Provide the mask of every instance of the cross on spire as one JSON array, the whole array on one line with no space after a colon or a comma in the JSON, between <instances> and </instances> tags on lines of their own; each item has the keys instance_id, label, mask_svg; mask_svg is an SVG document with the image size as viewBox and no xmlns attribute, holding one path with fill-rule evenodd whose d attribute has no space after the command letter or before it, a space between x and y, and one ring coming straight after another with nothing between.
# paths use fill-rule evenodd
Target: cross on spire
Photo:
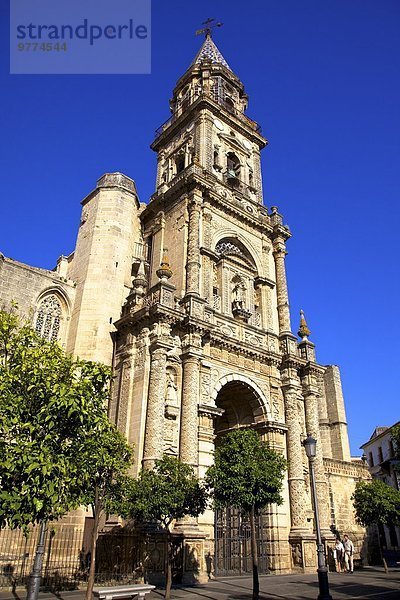
<instances>
[{"instance_id":1,"label":"cross on spire","mask_svg":"<svg viewBox=\"0 0 400 600\"><path fill-rule=\"evenodd\" d=\"M196 35L197 35L205 34L205 38L212 37L212 32L216 27L220 27L224 24L221 22L215 22L215 18L209 18L201 24L205 26L205 27L195 31Z\"/></svg>"}]
</instances>

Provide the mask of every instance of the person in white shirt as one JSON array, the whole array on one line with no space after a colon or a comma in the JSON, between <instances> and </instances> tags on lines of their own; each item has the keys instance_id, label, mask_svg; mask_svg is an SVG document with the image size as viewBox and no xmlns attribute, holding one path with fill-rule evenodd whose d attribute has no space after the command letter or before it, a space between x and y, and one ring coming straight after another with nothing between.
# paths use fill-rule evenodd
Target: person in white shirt
<instances>
[{"instance_id":1,"label":"person in white shirt","mask_svg":"<svg viewBox=\"0 0 400 600\"><path fill-rule=\"evenodd\" d=\"M340 538L336 538L334 550L334 555L336 570L336 572L340 572L343 570L344 562L344 547L341 541L340 542Z\"/></svg>"},{"instance_id":2,"label":"person in white shirt","mask_svg":"<svg viewBox=\"0 0 400 600\"><path fill-rule=\"evenodd\" d=\"M345 564L347 573L348 572L353 573L354 565L353 561L354 549L354 544L349 538L347 534L345 534L343 540L344 552Z\"/></svg>"}]
</instances>

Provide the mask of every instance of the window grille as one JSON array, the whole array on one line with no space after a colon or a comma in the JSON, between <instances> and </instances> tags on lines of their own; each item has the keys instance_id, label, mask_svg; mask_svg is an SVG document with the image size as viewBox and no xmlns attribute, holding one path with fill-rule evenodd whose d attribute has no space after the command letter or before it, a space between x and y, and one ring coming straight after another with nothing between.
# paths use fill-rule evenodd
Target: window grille
<instances>
[{"instance_id":1,"label":"window grille","mask_svg":"<svg viewBox=\"0 0 400 600\"><path fill-rule=\"evenodd\" d=\"M62 313L61 305L56 295L53 294L46 297L40 304L37 314L35 326L36 332L43 338L49 341L52 341L58 339L60 328Z\"/></svg>"}]
</instances>

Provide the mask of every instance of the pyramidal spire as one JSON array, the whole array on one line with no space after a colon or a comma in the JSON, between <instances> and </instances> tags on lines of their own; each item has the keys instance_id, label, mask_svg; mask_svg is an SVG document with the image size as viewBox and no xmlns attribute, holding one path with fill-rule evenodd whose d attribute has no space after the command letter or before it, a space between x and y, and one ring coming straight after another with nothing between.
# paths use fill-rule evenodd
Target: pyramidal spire
<instances>
[{"instance_id":1,"label":"pyramidal spire","mask_svg":"<svg viewBox=\"0 0 400 600\"><path fill-rule=\"evenodd\" d=\"M303 310L300 310L300 325L298 333L299 337L301 337L303 341L307 341L310 334L311 333L308 327Z\"/></svg>"},{"instance_id":2,"label":"pyramidal spire","mask_svg":"<svg viewBox=\"0 0 400 600\"><path fill-rule=\"evenodd\" d=\"M205 60L211 61L212 63L216 63L221 64L227 68L231 70L228 64L219 50L213 41L210 33L208 32L202 45L190 66L200 63Z\"/></svg>"}]
</instances>

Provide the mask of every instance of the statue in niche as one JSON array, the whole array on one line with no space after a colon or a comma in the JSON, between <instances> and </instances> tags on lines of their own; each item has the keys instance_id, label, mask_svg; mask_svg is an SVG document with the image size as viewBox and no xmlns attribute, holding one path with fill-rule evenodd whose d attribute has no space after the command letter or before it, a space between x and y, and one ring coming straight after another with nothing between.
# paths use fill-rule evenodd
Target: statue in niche
<instances>
[{"instance_id":1,"label":"statue in niche","mask_svg":"<svg viewBox=\"0 0 400 600\"><path fill-rule=\"evenodd\" d=\"M244 283L241 279L234 278L235 284L232 291L232 295L233 303L236 308L244 308L245 304L246 296L246 287Z\"/></svg>"},{"instance_id":2,"label":"statue in niche","mask_svg":"<svg viewBox=\"0 0 400 600\"><path fill-rule=\"evenodd\" d=\"M168 370L167 373L167 387L166 400L169 401L174 404L177 404L177 387L174 380L174 375L172 371L173 370Z\"/></svg>"},{"instance_id":3,"label":"statue in niche","mask_svg":"<svg viewBox=\"0 0 400 600\"><path fill-rule=\"evenodd\" d=\"M174 370L168 367L167 372L167 380L165 400L165 414L166 418L176 420L179 412L178 401L178 390L176 382L176 374Z\"/></svg>"},{"instance_id":4,"label":"statue in niche","mask_svg":"<svg viewBox=\"0 0 400 600\"><path fill-rule=\"evenodd\" d=\"M245 284L239 276L235 276L232 281L234 285L232 289L232 312L235 318L236 318L247 323L252 313L246 308L246 293L247 289Z\"/></svg>"}]
</instances>

